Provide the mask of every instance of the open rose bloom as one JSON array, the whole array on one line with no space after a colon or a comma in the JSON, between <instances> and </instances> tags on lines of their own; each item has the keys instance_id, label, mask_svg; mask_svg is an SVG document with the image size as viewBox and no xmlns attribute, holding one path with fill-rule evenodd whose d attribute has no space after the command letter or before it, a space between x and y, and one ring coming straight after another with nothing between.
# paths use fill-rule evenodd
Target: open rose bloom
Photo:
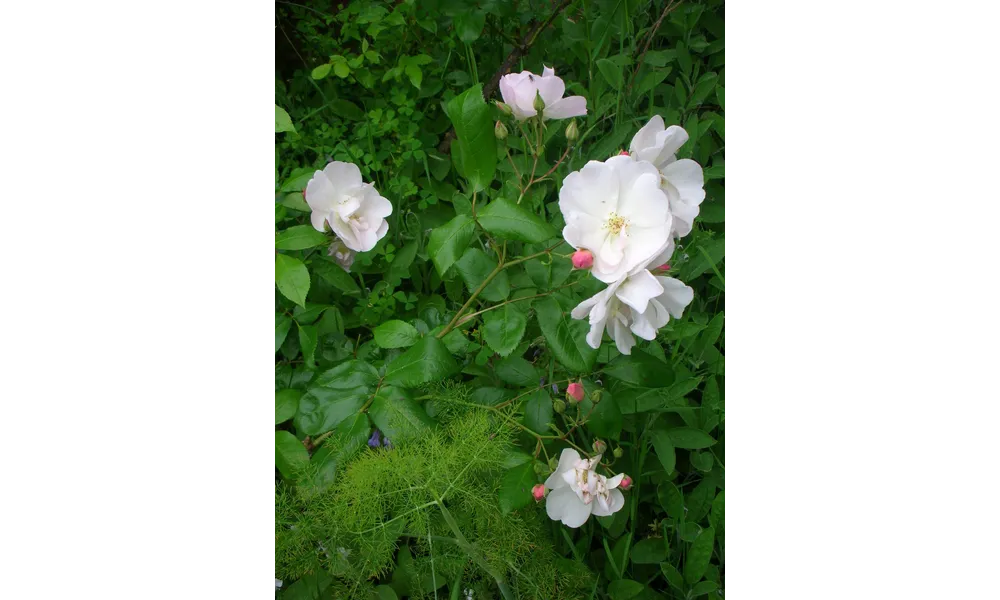
<instances>
[{"instance_id":1,"label":"open rose bloom","mask_svg":"<svg viewBox=\"0 0 1000 600\"><path fill-rule=\"evenodd\" d=\"M348 249L358 252L370 251L388 231L387 217L392 213L392 204L377 192L372 184L363 182L359 168L355 164L333 161L321 171L317 171L306 187L305 200L312 210L311 219L313 227L319 231L325 231L327 223Z\"/></svg>"},{"instance_id":2,"label":"open rose bloom","mask_svg":"<svg viewBox=\"0 0 1000 600\"><path fill-rule=\"evenodd\" d=\"M577 528L584 524L590 516L610 516L624 507L624 495L617 489L625 474L619 474L609 479L596 473L595 469L601 458L601 454L589 459L583 459L575 450L566 448L562 451L556 471L552 473L544 483L544 487L553 491L546 497L546 512L551 519L560 521L568 527Z\"/></svg>"},{"instance_id":3,"label":"open rose bloom","mask_svg":"<svg viewBox=\"0 0 1000 600\"><path fill-rule=\"evenodd\" d=\"M542 114L544 120L567 118L586 115L586 99L581 96L562 97L565 92L565 85L562 79L555 76L554 69L543 66L543 74L539 75L526 71L506 75L501 78L499 87L503 100L511 109L516 120L523 121L538 114L534 106L536 94L540 95L545 105Z\"/></svg>"}]
</instances>

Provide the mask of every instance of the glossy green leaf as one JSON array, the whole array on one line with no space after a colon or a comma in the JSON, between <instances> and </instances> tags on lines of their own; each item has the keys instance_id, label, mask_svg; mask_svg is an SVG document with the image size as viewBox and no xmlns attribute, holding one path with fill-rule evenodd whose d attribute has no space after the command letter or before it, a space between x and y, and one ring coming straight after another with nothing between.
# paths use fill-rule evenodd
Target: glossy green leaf
<instances>
[{"instance_id":1,"label":"glossy green leaf","mask_svg":"<svg viewBox=\"0 0 1000 600\"><path fill-rule=\"evenodd\" d=\"M413 387L426 383L439 380L459 370L459 366L454 359L442 341L432 336L426 336L417 343L395 359L387 366L385 374L385 383L407 387Z\"/></svg>"},{"instance_id":2,"label":"glossy green leaf","mask_svg":"<svg viewBox=\"0 0 1000 600\"><path fill-rule=\"evenodd\" d=\"M660 430L654 430L651 435L651 440L657 456L666 473L669 474L674 470L676 463L676 456L675 447L670 436L666 431Z\"/></svg>"},{"instance_id":3,"label":"glossy green leaf","mask_svg":"<svg viewBox=\"0 0 1000 600\"><path fill-rule=\"evenodd\" d=\"M453 160L460 175L467 178L475 190L483 190L492 183L496 170L497 161L496 142L491 112L482 95L482 85L478 84L452 99L446 105L446 111L455 128L457 139L452 145Z\"/></svg>"},{"instance_id":4,"label":"glossy green leaf","mask_svg":"<svg viewBox=\"0 0 1000 600\"><path fill-rule=\"evenodd\" d=\"M620 355L613 360L604 369L604 374L634 386L653 388L666 387L673 382L674 376L672 368L658 359L642 351L637 350L630 355Z\"/></svg>"},{"instance_id":5,"label":"glossy green leaf","mask_svg":"<svg viewBox=\"0 0 1000 600\"><path fill-rule=\"evenodd\" d=\"M275 431L275 464L283 476L288 479L296 479L309 462L309 454L303 444L293 435L286 431Z\"/></svg>"},{"instance_id":6,"label":"glossy green leaf","mask_svg":"<svg viewBox=\"0 0 1000 600\"><path fill-rule=\"evenodd\" d=\"M321 80L325 78L330 72L332 65L328 63L314 68L311 73L311 77L315 80Z\"/></svg>"},{"instance_id":7,"label":"glossy green leaf","mask_svg":"<svg viewBox=\"0 0 1000 600\"><path fill-rule=\"evenodd\" d=\"M324 281L340 291L346 293L356 293L361 291L354 279L339 265L329 260L321 259L312 262L312 266L314 273Z\"/></svg>"},{"instance_id":8,"label":"glossy green leaf","mask_svg":"<svg viewBox=\"0 0 1000 600\"><path fill-rule=\"evenodd\" d=\"M492 350L504 357L510 355L520 342L524 334L527 323L527 316L514 304L506 304L498 308L487 312L483 316L484 325L482 329L485 340Z\"/></svg>"},{"instance_id":9,"label":"glossy green leaf","mask_svg":"<svg viewBox=\"0 0 1000 600\"><path fill-rule=\"evenodd\" d=\"M525 399L524 408L524 421L526 426L536 433L547 435L551 433L549 429L549 424L553 422L554 413L552 399L549 393L544 389L538 389L531 394Z\"/></svg>"},{"instance_id":10,"label":"glossy green leaf","mask_svg":"<svg viewBox=\"0 0 1000 600\"><path fill-rule=\"evenodd\" d=\"M332 240L322 233L318 231L310 225L297 225L289 228L281 232L276 236L275 247L281 250L301 250L317 246L328 245Z\"/></svg>"},{"instance_id":11,"label":"glossy green leaf","mask_svg":"<svg viewBox=\"0 0 1000 600\"><path fill-rule=\"evenodd\" d=\"M306 296L310 287L310 280L308 268L299 259L282 254L275 254L275 280L279 291L290 300L304 307Z\"/></svg>"},{"instance_id":12,"label":"glossy green leaf","mask_svg":"<svg viewBox=\"0 0 1000 600\"><path fill-rule=\"evenodd\" d=\"M714 544L714 529L710 527L703 530L696 540L693 542L686 556L683 571L684 579L689 584L697 583L703 576L707 568L712 555Z\"/></svg>"},{"instance_id":13,"label":"glossy green leaf","mask_svg":"<svg viewBox=\"0 0 1000 600\"><path fill-rule=\"evenodd\" d=\"M295 131L295 128L288 113L282 108L276 105L275 106L275 131L276 133L280 132Z\"/></svg>"},{"instance_id":14,"label":"glossy green leaf","mask_svg":"<svg viewBox=\"0 0 1000 600\"><path fill-rule=\"evenodd\" d=\"M373 332L375 341L381 348L400 348L412 346L420 339L420 335L417 329L412 325L403 321L397 320L390 320L376 327Z\"/></svg>"},{"instance_id":15,"label":"glossy green leaf","mask_svg":"<svg viewBox=\"0 0 1000 600\"><path fill-rule=\"evenodd\" d=\"M378 383L378 374L372 366L360 360L352 360L341 364L319 375L299 401L299 409L295 419L296 428L302 433L314 436L330 430L359 410L373 394Z\"/></svg>"},{"instance_id":16,"label":"glossy green leaf","mask_svg":"<svg viewBox=\"0 0 1000 600\"><path fill-rule=\"evenodd\" d=\"M533 461L528 461L507 471L501 478L499 494L499 502L503 514L528 506L533 500L531 489L536 483Z\"/></svg>"},{"instance_id":17,"label":"glossy green leaf","mask_svg":"<svg viewBox=\"0 0 1000 600\"><path fill-rule=\"evenodd\" d=\"M709 447L716 444L716 440L703 431L689 427L674 428L669 430L669 438L673 445L678 448L691 449L701 449Z\"/></svg>"},{"instance_id":18,"label":"glossy green leaf","mask_svg":"<svg viewBox=\"0 0 1000 600\"><path fill-rule=\"evenodd\" d=\"M608 593L612 600L628 600L635 597L642 592L645 586L636 581L625 579L619 579L610 583L608 587Z\"/></svg>"},{"instance_id":19,"label":"glossy green leaf","mask_svg":"<svg viewBox=\"0 0 1000 600\"><path fill-rule=\"evenodd\" d=\"M298 332L301 351L307 368L315 368L315 352L318 342L318 331L316 327L311 325L304 325L298 324Z\"/></svg>"},{"instance_id":20,"label":"glossy green leaf","mask_svg":"<svg viewBox=\"0 0 1000 600\"><path fill-rule=\"evenodd\" d=\"M497 267L497 261L478 248L468 248L454 265L463 280L470 294L474 292ZM482 291L479 296L485 300L496 302L506 299L510 293L509 279L506 270L499 272Z\"/></svg>"},{"instance_id":21,"label":"glossy green leaf","mask_svg":"<svg viewBox=\"0 0 1000 600\"><path fill-rule=\"evenodd\" d=\"M692 598L707 594L718 589L718 584L713 581L702 581L692 587L691 592L691 596Z\"/></svg>"},{"instance_id":22,"label":"glossy green leaf","mask_svg":"<svg viewBox=\"0 0 1000 600\"><path fill-rule=\"evenodd\" d=\"M663 561L660 566L662 572L670 585L679 590L684 590L684 583L683 578L678 570L672 565Z\"/></svg>"},{"instance_id":23,"label":"glossy green leaf","mask_svg":"<svg viewBox=\"0 0 1000 600\"><path fill-rule=\"evenodd\" d=\"M297 411L299 401L303 393L301 390L291 389L285 389L275 392L275 424L279 424L294 417Z\"/></svg>"},{"instance_id":24,"label":"glossy green leaf","mask_svg":"<svg viewBox=\"0 0 1000 600\"><path fill-rule=\"evenodd\" d=\"M443 277L448 270L467 249L474 233L475 225L470 217L463 215L458 215L446 224L433 230L430 235L427 250L439 275Z\"/></svg>"},{"instance_id":25,"label":"glossy green leaf","mask_svg":"<svg viewBox=\"0 0 1000 600\"><path fill-rule=\"evenodd\" d=\"M667 551L665 538L648 538L639 541L633 547L631 551L631 559L634 564L656 564L666 559Z\"/></svg>"},{"instance_id":26,"label":"glossy green leaf","mask_svg":"<svg viewBox=\"0 0 1000 600\"><path fill-rule=\"evenodd\" d=\"M526 360L518 356L511 356L498 362L495 367L495 373L503 382L515 386L522 386L526 387L539 385L540 375L536 368Z\"/></svg>"},{"instance_id":27,"label":"glossy green leaf","mask_svg":"<svg viewBox=\"0 0 1000 600\"><path fill-rule=\"evenodd\" d=\"M275 353L279 350L285 339L291 327L293 321L285 315L281 314L276 315L275 328Z\"/></svg>"},{"instance_id":28,"label":"glossy green leaf","mask_svg":"<svg viewBox=\"0 0 1000 600\"><path fill-rule=\"evenodd\" d=\"M501 238L517 240L532 243L539 243L544 242L556 236L557 232L552 226L533 213L509 200L501 198L492 202L477 213L477 219L483 229ZM556 257L552 260L561 260Z\"/></svg>"},{"instance_id":29,"label":"glossy green leaf","mask_svg":"<svg viewBox=\"0 0 1000 600\"><path fill-rule=\"evenodd\" d=\"M548 346L561 364L572 372L584 373L590 371L598 352L588 346L585 339L589 327L585 321L571 319L568 313L564 312L556 299L551 296L545 296L536 301L535 306L539 324Z\"/></svg>"}]
</instances>

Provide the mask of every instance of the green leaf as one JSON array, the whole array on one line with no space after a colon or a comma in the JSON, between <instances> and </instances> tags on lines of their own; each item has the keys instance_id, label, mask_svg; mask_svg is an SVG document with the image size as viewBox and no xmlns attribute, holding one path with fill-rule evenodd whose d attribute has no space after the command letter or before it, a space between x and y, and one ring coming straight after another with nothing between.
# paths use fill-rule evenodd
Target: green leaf
<instances>
[{"instance_id":1,"label":"green leaf","mask_svg":"<svg viewBox=\"0 0 1000 600\"><path fill-rule=\"evenodd\" d=\"M666 542L663 538L648 538L637 542L631 551L631 559L634 564L655 564L665 560L667 555Z\"/></svg>"},{"instance_id":2,"label":"green leaf","mask_svg":"<svg viewBox=\"0 0 1000 600\"><path fill-rule=\"evenodd\" d=\"M516 386L538 386L540 379L540 375L533 365L526 360L518 356L511 356L500 361L495 368L496 375L503 381L508 384Z\"/></svg>"},{"instance_id":3,"label":"green leaf","mask_svg":"<svg viewBox=\"0 0 1000 600\"><path fill-rule=\"evenodd\" d=\"M288 333L292 324L292 320L284 315L276 315L275 330L275 352L278 352Z\"/></svg>"},{"instance_id":4,"label":"green leaf","mask_svg":"<svg viewBox=\"0 0 1000 600\"><path fill-rule=\"evenodd\" d=\"M636 581L624 579L619 579L610 583L608 587L608 593L612 600L628 600L636 596L644 590L644 585Z\"/></svg>"},{"instance_id":5,"label":"green leaf","mask_svg":"<svg viewBox=\"0 0 1000 600\"><path fill-rule=\"evenodd\" d=\"M393 283L390 285L398 286L402 279L409 278L409 269L416 255L417 247L417 241L412 241L402 247L395 255L386 274L386 280Z\"/></svg>"},{"instance_id":6,"label":"green leaf","mask_svg":"<svg viewBox=\"0 0 1000 600\"><path fill-rule=\"evenodd\" d=\"M524 410L524 421L526 426L536 433L544 435L549 434L549 425L553 420L554 411L551 397L547 391L543 389L538 389L527 397Z\"/></svg>"},{"instance_id":7,"label":"green leaf","mask_svg":"<svg viewBox=\"0 0 1000 600\"><path fill-rule=\"evenodd\" d=\"M278 469L285 478L293 480L297 478L302 469L309 464L309 454L303 444L293 435L286 431L275 431L275 463Z\"/></svg>"},{"instance_id":8,"label":"green leaf","mask_svg":"<svg viewBox=\"0 0 1000 600\"><path fill-rule=\"evenodd\" d=\"M459 366L452 357L447 348L440 340L432 336L426 336L405 352L392 361L386 368L385 381L388 384L412 387L439 380L459 370Z\"/></svg>"},{"instance_id":9,"label":"green leaf","mask_svg":"<svg viewBox=\"0 0 1000 600\"><path fill-rule=\"evenodd\" d=\"M510 239L533 243L540 243L550 239L557 235L556 230L549 224L533 213L506 199L497 199L478 212L477 219L483 229L502 238Z\"/></svg>"},{"instance_id":10,"label":"green leaf","mask_svg":"<svg viewBox=\"0 0 1000 600\"><path fill-rule=\"evenodd\" d=\"M661 570L670 585L671 585L679 590L683 590L684 586L683 578L678 570L672 565L663 561L660 565Z\"/></svg>"},{"instance_id":11,"label":"green leaf","mask_svg":"<svg viewBox=\"0 0 1000 600\"><path fill-rule=\"evenodd\" d=\"M328 63L319 66L313 69L311 73L311 77L315 80L320 80L325 78L329 73L332 67L333 66Z\"/></svg>"},{"instance_id":12,"label":"green leaf","mask_svg":"<svg viewBox=\"0 0 1000 600\"><path fill-rule=\"evenodd\" d=\"M331 437L327 439L313 455L311 463L314 474L311 481L311 485L305 486L300 482L300 489L308 495L313 495L322 491L330 486L335 480L338 469L344 462L365 445L370 433L371 428L367 414L357 413L347 418L336 427Z\"/></svg>"},{"instance_id":13,"label":"green leaf","mask_svg":"<svg viewBox=\"0 0 1000 600\"><path fill-rule=\"evenodd\" d=\"M683 280L689 282L704 273L710 270L724 258L725 252L725 243L724 236L707 240L699 240L689 252L692 258L690 262L683 269ZM701 248L704 252L697 249Z\"/></svg>"},{"instance_id":14,"label":"green leaf","mask_svg":"<svg viewBox=\"0 0 1000 600\"><path fill-rule=\"evenodd\" d=\"M386 385L378 390L368 412L371 418L385 436L395 443L403 442L414 439L427 431L434 425L434 421L429 417L423 407L415 401L409 391L402 388Z\"/></svg>"},{"instance_id":15,"label":"green leaf","mask_svg":"<svg viewBox=\"0 0 1000 600\"><path fill-rule=\"evenodd\" d=\"M701 449L709 447L717 443L713 438L703 431L689 427L680 427L669 430L669 438L673 445L678 448L691 449Z\"/></svg>"},{"instance_id":16,"label":"green leaf","mask_svg":"<svg viewBox=\"0 0 1000 600\"><path fill-rule=\"evenodd\" d=\"M536 482L533 461L528 461L507 471L502 477L499 492L499 501L502 513L506 514L529 505L533 500L531 490Z\"/></svg>"},{"instance_id":17,"label":"green leaf","mask_svg":"<svg viewBox=\"0 0 1000 600\"><path fill-rule=\"evenodd\" d=\"M527 318L522 311L513 304L508 303L498 308L484 313L483 317L484 325L482 330L485 340L492 350L503 357L509 356L517 346L524 334L527 323Z\"/></svg>"},{"instance_id":18,"label":"green leaf","mask_svg":"<svg viewBox=\"0 0 1000 600\"><path fill-rule=\"evenodd\" d=\"M275 132L295 131L295 128L288 113L279 106L275 105L276 116L275 123Z\"/></svg>"},{"instance_id":19,"label":"green leaf","mask_svg":"<svg viewBox=\"0 0 1000 600\"><path fill-rule=\"evenodd\" d=\"M720 86L716 88L716 95L719 106L724 110L724 104L725 106L724 97L724 86Z\"/></svg>"},{"instance_id":20,"label":"green leaf","mask_svg":"<svg viewBox=\"0 0 1000 600\"><path fill-rule=\"evenodd\" d=\"M571 260L559 258L554 256L549 256L532 259L524 263L525 270L534 284L543 290L548 290L563 284L572 271L572 264ZM565 245L564 249L558 248L553 252L563 254L574 249Z\"/></svg>"},{"instance_id":21,"label":"green leaf","mask_svg":"<svg viewBox=\"0 0 1000 600\"><path fill-rule=\"evenodd\" d=\"M704 472L710 472L714 465L714 456L709 452L692 452L689 457L691 464L697 469Z\"/></svg>"},{"instance_id":22,"label":"green leaf","mask_svg":"<svg viewBox=\"0 0 1000 600\"><path fill-rule=\"evenodd\" d=\"M702 581L692 587L690 595L694 597L707 594L718 589L718 584L713 581Z\"/></svg>"},{"instance_id":23,"label":"green leaf","mask_svg":"<svg viewBox=\"0 0 1000 600\"><path fill-rule=\"evenodd\" d=\"M454 265L470 293L479 288L482 283L498 266L496 260L490 257L484 252L478 248L468 248ZM483 299L496 302L506 299L510 293L509 279L506 271L502 269L482 291L479 296Z\"/></svg>"},{"instance_id":24,"label":"green leaf","mask_svg":"<svg viewBox=\"0 0 1000 600\"><path fill-rule=\"evenodd\" d=\"M587 421L587 427L594 435L611 439L619 439L623 424L622 414L614 397L604 391L601 400L594 408L589 419Z\"/></svg>"},{"instance_id":25,"label":"green leaf","mask_svg":"<svg viewBox=\"0 0 1000 600\"><path fill-rule=\"evenodd\" d=\"M633 97L639 100L647 93L661 84L671 72L671 68L648 71L642 78L637 86Z\"/></svg>"},{"instance_id":26,"label":"green leaf","mask_svg":"<svg viewBox=\"0 0 1000 600\"><path fill-rule=\"evenodd\" d=\"M305 361L306 367L310 369L315 368L315 352L318 341L318 332L316 327L311 325L304 325L297 323L298 327L299 340L302 353Z\"/></svg>"},{"instance_id":27,"label":"green leaf","mask_svg":"<svg viewBox=\"0 0 1000 600\"><path fill-rule=\"evenodd\" d=\"M347 119L357 121L363 121L366 119L364 111L351 101L344 99L337 99L330 102L330 108L333 113Z\"/></svg>"},{"instance_id":28,"label":"green leaf","mask_svg":"<svg viewBox=\"0 0 1000 600\"><path fill-rule=\"evenodd\" d=\"M422 72L419 66L413 64L409 64L405 67L404 71L410 81L417 89L421 89L422 77Z\"/></svg>"},{"instance_id":29,"label":"green leaf","mask_svg":"<svg viewBox=\"0 0 1000 600\"><path fill-rule=\"evenodd\" d=\"M333 65L333 70L335 75L340 78L346 78L350 73L350 68L346 62L338 62Z\"/></svg>"},{"instance_id":30,"label":"green leaf","mask_svg":"<svg viewBox=\"0 0 1000 600\"><path fill-rule=\"evenodd\" d=\"M375 589L377 596L377 600L398 600L398 596L392 588L386 585L378 585Z\"/></svg>"},{"instance_id":31,"label":"green leaf","mask_svg":"<svg viewBox=\"0 0 1000 600\"><path fill-rule=\"evenodd\" d=\"M667 481L660 484L657 491L657 494L660 504L670 517L679 522L684 520L684 500L683 495L677 487L671 482Z\"/></svg>"},{"instance_id":32,"label":"green leaf","mask_svg":"<svg viewBox=\"0 0 1000 600\"><path fill-rule=\"evenodd\" d=\"M290 389L285 389L275 393L276 411L275 424L279 424L294 417L297 411L299 400L303 394L302 390Z\"/></svg>"},{"instance_id":33,"label":"green leaf","mask_svg":"<svg viewBox=\"0 0 1000 600\"><path fill-rule=\"evenodd\" d=\"M724 490L716 496L712 503L709 516L709 521L712 527L718 530L724 530L724 513L725 509Z\"/></svg>"},{"instance_id":34,"label":"green leaf","mask_svg":"<svg viewBox=\"0 0 1000 600\"><path fill-rule=\"evenodd\" d=\"M310 287L310 281L309 272L305 265L298 259L282 254L275 254L275 280L279 291L290 300L304 307L306 296Z\"/></svg>"},{"instance_id":35,"label":"green leaf","mask_svg":"<svg viewBox=\"0 0 1000 600\"><path fill-rule=\"evenodd\" d=\"M667 432L660 430L655 430L652 434L652 443L658 458L666 473L669 474L674 470L676 463L676 455L674 445L670 437Z\"/></svg>"},{"instance_id":36,"label":"green leaf","mask_svg":"<svg viewBox=\"0 0 1000 600\"><path fill-rule=\"evenodd\" d=\"M360 292L360 289L352 277L340 265L328 260L323 259L312 262L313 271L324 281L344 293L355 293Z\"/></svg>"},{"instance_id":37,"label":"green leaf","mask_svg":"<svg viewBox=\"0 0 1000 600\"><path fill-rule=\"evenodd\" d=\"M296 225L278 233L274 238L274 247L280 250L303 250L330 243L330 238L315 230L312 225Z\"/></svg>"},{"instance_id":38,"label":"green leaf","mask_svg":"<svg viewBox=\"0 0 1000 600\"><path fill-rule=\"evenodd\" d=\"M607 58L596 60L596 63L600 72L611 88L617 90L621 88L623 81L623 77L622 68Z\"/></svg>"},{"instance_id":39,"label":"green leaf","mask_svg":"<svg viewBox=\"0 0 1000 600\"><path fill-rule=\"evenodd\" d=\"M539 299L535 304L539 325L549 347L557 359L564 367L573 372L588 372L596 359L597 351L589 347L584 339L589 328L585 321L570 319L554 297L547 296Z\"/></svg>"},{"instance_id":40,"label":"green leaf","mask_svg":"<svg viewBox=\"0 0 1000 600\"><path fill-rule=\"evenodd\" d=\"M715 88L718 78L718 73L705 73L698 81L694 88L688 101L690 106L696 106L701 104Z\"/></svg>"},{"instance_id":41,"label":"green leaf","mask_svg":"<svg viewBox=\"0 0 1000 600\"><path fill-rule=\"evenodd\" d=\"M674 373L670 366L656 358L642 351L637 351L630 355L620 355L613 360L604 369L604 374L635 386L655 388L665 387L673 383Z\"/></svg>"},{"instance_id":42,"label":"green leaf","mask_svg":"<svg viewBox=\"0 0 1000 600\"><path fill-rule=\"evenodd\" d=\"M491 184L495 174L497 162L496 141L493 130L494 126L490 110L482 96L482 84L478 84L450 100L444 108L456 130L457 144L452 145L453 158L459 174L466 178L476 190L483 190ZM455 156L456 150L460 156Z\"/></svg>"},{"instance_id":43,"label":"green leaf","mask_svg":"<svg viewBox=\"0 0 1000 600\"><path fill-rule=\"evenodd\" d=\"M689 584L697 583L703 576L708 566L713 551L714 543L714 529L710 527L703 530L696 540L692 543L691 547L688 551L683 569L684 579Z\"/></svg>"},{"instance_id":44,"label":"green leaf","mask_svg":"<svg viewBox=\"0 0 1000 600\"><path fill-rule=\"evenodd\" d=\"M462 42L469 43L473 42L479 38L485 25L485 20L486 16L485 12L473 10L463 10L454 19L454 25L459 38Z\"/></svg>"},{"instance_id":45,"label":"green leaf","mask_svg":"<svg viewBox=\"0 0 1000 600\"><path fill-rule=\"evenodd\" d=\"M458 215L446 224L433 230L430 236L427 250L434 264L438 274L443 277L448 270L467 249L474 233L475 227L473 220L466 215Z\"/></svg>"},{"instance_id":46,"label":"green leaf","mask_svg":"<svg viewBox=\"0 0 1000 600\"><path fill-rule=\"evenodd\" d=\"M352 414L357 413L374 392L378 383L378 374L372 366L360 360L350 360L320 374L299 401L299 408L295 418L295 425L299 432L314 436L332 429Z\"/></svg>"},{"instance_id":47,"label":"green leaf","mask_svg":"<svg viewBox=\"0 0 1000 600\"><path fill-rule=\"evenodd\" d=\"M390 320L380 325L373 331L376 344L383 348L401 348L411 346L419 340L420 335L417 329L412 325L403 321L397 320Z\"/></svg>"},{"instance_id":48,"label":"green leaf","mask_svg":"<svg viewBox=\"0 0 1000 600\"><path fill-rule=\"evenodd\" d=\"M687 497L686 503L687 509L686 518L692 522L697 522L707 515L714 497L715 485L713 481L706 478L701 481L691 492Z\"/></svg>"}]
</instances>

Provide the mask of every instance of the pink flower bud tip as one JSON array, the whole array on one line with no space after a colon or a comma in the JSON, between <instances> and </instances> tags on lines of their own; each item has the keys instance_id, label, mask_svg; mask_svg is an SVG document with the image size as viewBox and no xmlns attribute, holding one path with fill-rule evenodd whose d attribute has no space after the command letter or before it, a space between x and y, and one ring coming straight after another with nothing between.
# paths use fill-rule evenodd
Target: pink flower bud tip
<instances>
[{"instance_id":1,"label":"pink flower bud tip","mask_svg":"<svg viewBox=\"0 0 1000 600\"><path fill-rule=\"evenodd\" d=\"M670 265L667 263L665 263L656 268L657 271L667 271L670 269Z\"/></svg>"},{"instance_id":2,"label":"pink flower bud tip","mask_svg":"<svg viewBox=\"0 0 1000 600\"><path fill-rule=\"evenodd\" d=\"M622 150L621 150L619 154L619 156L630 156L630 154L628 151Z\"/></svg>"},{"instance_id":3,"label":"pink flower bud tip","mask_svg":"<svg viewBox=\"0 0 1000 600\"><path fill-rule=\"evenodd\" d=\"M590 269L593 265L594 258L592 253L589 250L581 249L573 253L572 258L573 267L576 269Z\"/></svg>"},{"instance_id":4,"label":"pink flower bud tip","mask_svg":"<svg viewBox=\"0 0 1000 600\"><path fill-rule=\"evenodd\" d=\"M540 502L545 496L546 492L545 488L543 484L536 484L532 489L532 495L536 502Z\"/></svg>"},{"instance_id":5,"label":"pink flower bud tip","mask_svg":"<svg viewBox=\"0 0 1000 600\"><path fill-rule=\"evenodd\" d=\"M570 383L567 389L567 394L575 400L579 402L583 400L584 394L584 389L581 383L578 382Z\"/></svg>"},{"instance_id":6,"label":"pink flower bud tip","mask_svg":"<svg viewBox=\"0 0 1000 600\"><path fill-rule=\"evenodd\" d=\"M631 487L633 482L631 478L626 474L621 481L619 487L625 490L627 490Z\"/></svg>"}]
</instances>

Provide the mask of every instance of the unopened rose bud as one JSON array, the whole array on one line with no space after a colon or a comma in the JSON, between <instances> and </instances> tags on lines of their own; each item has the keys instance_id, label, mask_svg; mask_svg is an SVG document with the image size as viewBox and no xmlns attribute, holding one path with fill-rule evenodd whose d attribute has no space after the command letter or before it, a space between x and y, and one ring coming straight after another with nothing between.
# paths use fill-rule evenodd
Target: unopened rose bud
<instances>
[{"instance_id":1,"label":"unopened rose bud","mask_svg":"<svg viewBox=\"0 0 1000 600\"><path fill-rule=\"evenodd\" d=\"M564 401L559 399L553 400L553 408L555 412L560 414L564 413L566 405Z\"/></svg>"},{"instance_id":2,"label":"unopened rose bud","mask_svg":"<svg viewBox=\"0 0 1000 600\"><path fill-rule=\"evenodd\" d=\"M547 475L551 472L547 464L536 462L533 467L536 474L541 475Z\"/></svg>"},{"instance_id":3,"label":"unopened rose bud","mask_svg":"<svg viewBox=\"0 0 1000 600\"><path fill-rule=\"evenodd\" d=\"M558 467L558 459L555 455L549 459L548 464L549 467L551 471L555 471Z\"/></svg>"},{"instance_id":4,"label":"unopened rose bud","mask_svg":"<svg viewBox=\"0 0 1000 600\"><path fill-rule=\"evenodd\" d=\"M591 251L584 249L580 249L573 253L572 258L572 264L575 269L589 269L593 266L594 258Z\"/></svg>"},{"instance_id":5,"label":"unopened rose bud","mask_svg":"<svg viewBox=\"0 0 1000 600\"><path fill-rule=\"evenodd\" d=\"M626 474L621 481L619 487L625 490L627 490L632 486L633 480Z\"/></svg>"},{"instance_id":6,"label":"unopened rose bud","mask_svg":"<svg viewBox=\"0 0 1000 600\"><path fill-rule=\"evenodd\" d=\"M591 401L595 404L599 403L601 399L603 391L599 389L595 389L591 394Z\"/></svg>"},{"instance_id":7,"label":"unopened rose bud","mask_svg":"<svg viewBox=\"0 0 1000 600\"><path fill-rule=\"evenodd\" d=\"M546 490L543 484L536 484L532 489L532 495L536 502L543 500L546 494Z\"/></svg>"},{"instance_id":8,"label":"unopened rose bud","mask_svg":"<svg viewBox=\"0 0 1000 600\"><path fill-rule=\"evenodd\" d=\"M579 137L579 133L577 125L575 119L571 119L565 130L565 136L567 140L571 143L576 141Z\"/></svg>"},{"instance_id":9,"label":"unopened rose bud","mask_svg":"<svg viewBox=\"0 0 1000 600\"><path fill-rule=\"evenodd\" d=\"M504 103L499 101L495 101L495 104L501 113L505 116L511 116L513 113L511 107Z\"/></svg>"},{"instance_id":10,"label":"unopened rose bud","mask_svg":"<svg viewBox=\"0 0 1000 600\"><path fill-rule=\"evenodd\" d=\"M620 458L622 457L624 453L621 447L616 447L613 451L613 456L616 458Z\"/></svg>"},{"instance_id":11,"label":"unopened rose bud","mask_svg":"<svg viewBox=\"0 0 1000 600\"><path fill-rule=\"evenodd\" d=\"M581 383L577 382L572 382L574 383L570 383L567 389L567 398L571 398L577 402L581 401L584 397L584 389Z\"/></svg>"},{"instance_id":12,"label":"unopened rose bud","mask_svg":"<svg viewBox=\"0 0 1000 600\"><path fill-rule=\"evenodd\" d=\"M619 156L630 156L630 154L628 151L622 150L621 150L619 154Z\"/></svg>"},{"instance_id":13,"label":"unopened rose bud","mask_svg":"<svg viewBox=\"0 0 1000 600\"><path fill-rule=\"evenodd\" d=\"M670 265L667 263L665 263L653 270L656 271L667 271L670 269Z\"/></svg>"},{"instance_id":14,"label":"unopened rose bud","mask_svg":"<svg viewBox=\"0 0 1000 600\"><path fill-rule=\"evenodd\" d=\"M602 440L598 439L594 441L592 446L595 453L599 454L603 454L607 449L607 444Z\"/></svg>"},{"instance_id":15,"label":"unopened rose bud","mask_svg":"<svg viewBox=\"0 0 1000 600\"><path fill-rule=\"evenodd\" d=\"M545 103L540 94L541 93L536 91L536 96L533 103L533 107L539 114L542 113L545 107Z\"/></svg>"},{"instance_id":16,"label":"unopened rose bud","mask_svg":"<svg viewBox=\"0 0 1000 600\"><path fill-rule=\"evenodd\" d=\"M508 131L501 121L497 121L494 130L496 138L500 140L504 140L508 135Z\"/></svg>"}]
</instances>

